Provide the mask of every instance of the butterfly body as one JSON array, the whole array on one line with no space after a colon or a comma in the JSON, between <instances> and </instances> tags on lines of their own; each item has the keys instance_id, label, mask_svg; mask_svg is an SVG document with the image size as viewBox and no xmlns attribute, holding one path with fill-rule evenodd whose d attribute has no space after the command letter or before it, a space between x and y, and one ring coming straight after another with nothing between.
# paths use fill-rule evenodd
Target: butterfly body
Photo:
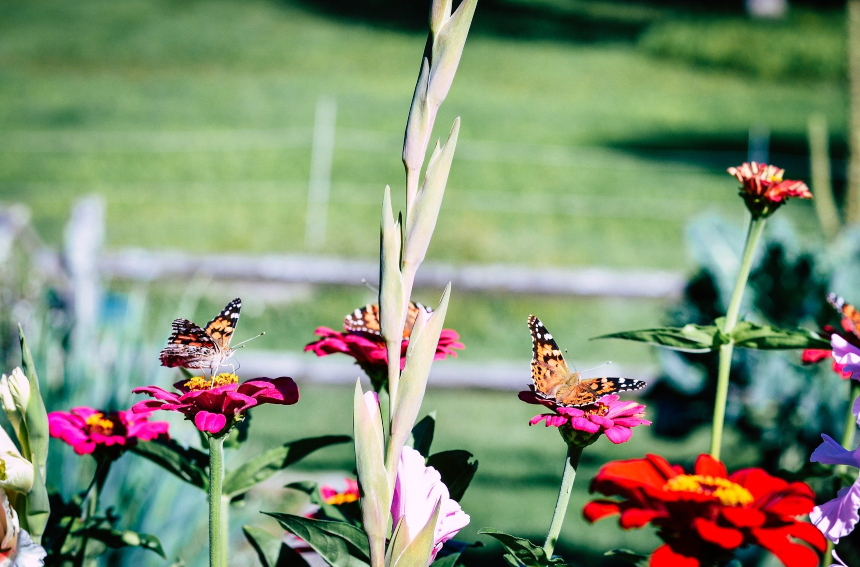
<instances>
[{"instance_id":1,"label":"butterfly body","mask_svg":"<svg viewBox=\"0 0 860 567\"><path fill-rule=\"evenodd\" d=\"M603 395L626 391L638 390L647 384L643 381L617 377L606 377L583 379L580 372L570 370L561 351L550 333L537 317L530 315L528 321L533 343L533 356L531 364L532 377L537 395L563 406L578 407L594 404Z\"/></svg>"},{"instance_id":2,"label":"butterfly body","mask_svg":"<svg viewBox=\"0 0 860 567\"><path fill-rule=\"evenodd\" d=\"M360 332L372 335L381 338L381 327L379 315L380 313L378 304L368 304L365 307L358 309L346 316L344 323L345 330L352 332ZM428 314L432 313L433 310L417 302L410 302L407 312L402 339L407 340L411 336L411 332L419 315L423 313Z\"/></svg>"},{"instance_id":3,"label":"butterfly body","mask_svg":"<svg viewBox=\"0 0 860 567\"><path fill-rule=\"evenodd\" d=\"M213 375L236 351L229 346L238 321L241 308L241 301L238 297L232 301L211 321L203 328L187 319L175 319L172 324L172 332L167 345L160 353L161 365L168 367L180 367L188 369L209 369Z\"/></svg>"}]
</instances>

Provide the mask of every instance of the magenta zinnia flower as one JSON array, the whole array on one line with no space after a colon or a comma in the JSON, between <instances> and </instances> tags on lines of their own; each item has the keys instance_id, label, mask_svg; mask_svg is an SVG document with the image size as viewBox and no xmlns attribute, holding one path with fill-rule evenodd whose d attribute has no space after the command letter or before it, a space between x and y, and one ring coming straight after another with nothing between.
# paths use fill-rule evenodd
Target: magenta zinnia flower
<instances>
[{"instance_id":1,"label":"magenta zinnia flower","mask_svg":"<svg viewBox=\"0 0 860 567\"><path fill-rule=\"evenodd\" d=\"M734 176L741 184L740 194L744 199L747 206L754 218L767 217L791 197L811 199L812 194L804 182L792 180L783 180L784 170L771 165L745 162L741 166L728 168L728 173Z\"/></svg>"},{"instance_id":2,"label":"magenta zinnia flower","mask_svg":"<svg viewBox=\"0 0 860 567\"><path fill-rule=\"evenodd\" d=\"M372 381L375 390L379 391L386 384L388 357L385 343L381 336L370 333L346 330L342 333L326 327L318 327L314 333L322 338L307 345L304 351L311 351L320 357L335 353L342 353L352 357ZM448 356L457 357L456 349L461 350L465 347L459 340L459 336L456 331L449 329L443 329L436 350L434 360L443 360ZM401 371L405 365L405 355L409 341L408 337L401 342L400 365Z\"/></svg>"},{"instance_id":3,"label":"magenta zinnia flower","mask_svg":"<svg viewBox=\"0 0 860 567\"><path fill-rule=\"evenodd\" d=\"M211 381L200 377L195 377L190 380L177 382L174 386L180 393L169 392L157 386L150 386L133 389L133 393L145 393L156 399L138 402L132 409L136 413L150 412L158 409L183 413L187 419L192 420L200 431L213 435L226 433L234 424L243 420L245 414L251 407L268 403L283 405L293 405L299 400L299 390L293 379L288 377L270 378L255 378L239 384L236 374L222 373L214 377Z\"/></svg>"},{"instance_id":4,"label":"magenta zinnia flower","mask_svg":"<svg viewBox=\"0 0 860 567\"><path fill-rule=\"evenodd\" d=\"M553 412L537 415L529 421L530 426L544 421L547 427L551 426L560 428L565 440L584 447L595 442L601 433L605 433L610 442L617 444L626 442L632 437L632 428L641 425L650 425L651 421L644 419L645 406L632 401L622 401L618 395L605 395L598 399L595 403L580 407L569 407L560 405L556 402L536 394L534 386L530 384L530 390L519 392L519 398L526 403L545 406Z\"/></svg>"},{"instance_id":5,"label":"magenta zinnia flower","mask_svg":"<svg viewBox=\"0 0 860 567\"><path fill-rule=\"evenodd\" d=\"M391 508L392 525L397 526L402 517L410 539L415 537L431 518L438 502L440 508L434 535L434 545L428 564L432 563L444 543L452 538L469 523L470 518L455 500L451 499L448 489L441 479L441 475L435 468L426 466L424 457L416 450L404 445L400 458Z\"/></svg>"},{"instance_id":6,"label":"magenta zinnia flower","mask_svg":"<svg viewBox=\"0 0 860 567\"><path fill-rule=\"evenodd\" d=\"M69 412L55 411L48 415L50 436L61 439L73 447L78 455L93 454L98 457L116 459L126 450L134 446L139 440L150 441L168 433L169 426L168 422L150 422L148 413L141 415L131 410L112 412L102 411L87 407L75 407Z\"/></svg>"}]
</instances>

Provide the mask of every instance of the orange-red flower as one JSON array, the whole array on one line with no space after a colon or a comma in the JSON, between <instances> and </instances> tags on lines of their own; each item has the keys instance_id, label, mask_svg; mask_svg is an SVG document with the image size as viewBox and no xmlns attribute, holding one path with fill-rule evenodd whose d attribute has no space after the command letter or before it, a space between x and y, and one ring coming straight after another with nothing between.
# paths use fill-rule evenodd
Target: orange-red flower
<instances>
[{"instance_id":1,"label":"orange-red flower","mask_svg":"<svg viewBox=\"0 0 860 567\"><path fill-rule=\"evenodd\" d=\"M754 218L766 217L771 214L791 197L811 199L812 194L804 182L792 180L783 180L784 170L771 165L745 162L741 166L728 168L728 173L734 176L741 184L740 194Z\"/></svg>"},{"instance_id":2,"label":"orange-red flower","mask_svg":"<svg viewBox=\"0 0 860 567\"><path fill-rule=\"evenodd\" d=\"M758 468L743 469L729 475L721 462L703 454L696 461L695 474L687 474L681 467L671 465L661 456L649 455L644 459L612 462L602 467L592 483L591 490L610 496L619 496L620 500L602 499L589 502L582 512L590 523L620 513L619 524L625 529L642 527L650 523L659 529L658 535L666 543L655 551L650 560L651 567L705 567L729 558L734 550L744 545L758 545L773 553L788 567L815 567L820 562L815 550L824 551L826 544L824 536L811 524L797 520L798 516L807 514L814 508L814 493L804 482L789 483ZM812 549L793 540L806 542Z\"/></svg>"}]
</instances>

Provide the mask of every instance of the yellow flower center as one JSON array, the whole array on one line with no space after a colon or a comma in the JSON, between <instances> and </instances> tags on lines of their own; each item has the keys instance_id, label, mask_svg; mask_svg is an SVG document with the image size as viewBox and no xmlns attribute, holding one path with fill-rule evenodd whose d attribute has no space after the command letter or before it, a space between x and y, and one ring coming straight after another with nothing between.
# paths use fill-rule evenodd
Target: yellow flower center
<instances>
[{"instance_id":1,"label":"yellow flower center","mask_svg":"<svg viewBox=\"0 0 860 567\"><path fill-rule=\"evenodd\" d=\"M105 417L103 413L95 413L86 419L86 424L89 430L93 431L97 431L105 435L110 435L113 433L114 423L111 419Z\"/></svg>"},{"instance_id":2,"label":"yellow flower center","mask_svg":"<svg viewBox=\"0 0 860 567\"><path fill-rule=\"evenodd\" d=\"M712 496L716 498L725 506L747 506L755 502L752 494L745 488L724 478L717 478L709 476L683 474L670 479L664 484L663 490L675 492L687 492Z\"/></svg>"},{"instance_id":3,"label":"yellow flower center","mask_svg":"<svg viewBox=\"0 0 860 567\"><path fill-rule=\"evenodd\" d=\"M211 380L207 380L203 377L194 377L184 384L185 387L192 391L206 390L231 384L238 384L238 376L232 373L222 373L217 375Z\"/></svg>"},{"instance_id":4,"label":"yellow flower center","mask_svg":"<svg viewBox=\"0 0 860 567\"><path fill-rule=\"evenodd\" d=\"M353 493L339 493L329 497L325 499L325 502L330 505L339 505L354 502L358 500L358 496Z\"/></svg>"}]
</instances>

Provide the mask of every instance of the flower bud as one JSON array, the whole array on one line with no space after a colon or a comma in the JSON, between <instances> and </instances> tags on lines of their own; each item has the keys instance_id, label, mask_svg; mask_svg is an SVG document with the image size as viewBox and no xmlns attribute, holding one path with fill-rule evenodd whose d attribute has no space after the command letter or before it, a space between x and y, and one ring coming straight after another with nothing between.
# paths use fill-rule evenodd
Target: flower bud
<instances>
[{"instance_id":1,"label":"flower bud","mask_svg":"<svg viewBox=\"0 0 860 567\"><path fill-rule=\"evenodd\" d=\"M30 394L30 386L28 378L24 374L18 366L8 376L4 374L0 379L0 402L22 446L28 452L28 444L26 440L26 434L22 432L22 420L29 402Z\"/></svg>"}]
</instances>

